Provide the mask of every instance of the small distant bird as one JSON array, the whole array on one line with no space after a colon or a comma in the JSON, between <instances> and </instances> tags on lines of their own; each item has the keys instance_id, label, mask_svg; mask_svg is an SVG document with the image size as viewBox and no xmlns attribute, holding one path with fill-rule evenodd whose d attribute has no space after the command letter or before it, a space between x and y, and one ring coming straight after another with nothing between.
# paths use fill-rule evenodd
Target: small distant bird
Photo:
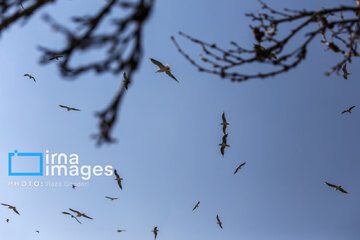
<instances>
[{"instance_id":1,"label":"small distant bird","mask_svg":"<svg viewBox=\"0 0 360 240\"><path fill-rule=\"evenodd\" d=\"M7 224L10 220L8 219L6 219Z\"/></svg>"},{"instance_id":2,"label":"small distant bird","mask_svg":"<svg viewBox=\"0 0 360 240\"><path fill-rule=\"evenodd\" d=\"M92 220L94 219L88 216L84 213L82 213L76 210L69 208L69 210L77 214L76 217L84 217Z\"/></svg>"},{"instance_id":3,"label":"small distant bird","mask_svg":"<svg viewBox=\"0 0 360 240\"><path fill-rule=\"evenodd\" d=\"M62 105L58 105L62 108L64 108L68 111L72 111L70 110L77 111L82 111L79 109L75 108Z\"/></svg>"},{"instance_id":4,"label":"small distant bird","mask_svg":"<svg viewBox=\"0 0 360 240\"><path fill-rule=\"evenodd\" d=\"M128 78L126 72L124 72L123 75L124 80L123 81L125 89L128 90L128 86L130 83L129 79Z\"/></svg>"},{"instance_id":5,"label":"small distant bird","mask_svg":"<svg viewBox=\"0 0 360 240\"><path fill-rule=\"evenodd\" d=\"M119 230L116 231L118 232L125 232L127 230L123 230L119 229Z\"/></svg>"},{"instance_id":6,"label":"small distant bird","mask_svg":"<svg viewBox=\"0 0 360 240\"><path fill-rule=\"evenodd\" d=\"M123 179L124 178L120 178L119 174L118 174L116 169L114 169L114 173L116 177L115 180L117 181L118 185L122 191L122 182L121 182Z\"/></svg>"},{"instance_id":7,"label":"small distant bird","mask_svg":"<svg viewBox=\"0 0 360 240\"><path fill-rule=\"evenodd\" d=\"M223 112L222 115L222 122L223 123L219 124L223 126L223 134L226 134L226 127L230 125L229 121L228 123L225 116L225 112Z\"/></svg>"},{"instance_id":8,"label":"small distant bird","mask_svg":"<svg viewBox=\"0 0 360 240\"><path fill-rule=\"evenodd\" d=\"M64 56L61 55L56 55L54 56L49 59L50 61L53 60L58 60Z\"/></svg>"},{"instance_id":9,"label":"small distant bird","mask_svg":"<svg viewBox=\"0 0 360 240\"><path fill-rule=\"evenodd\" d=\"M159 231L157 226L156 225L152 231L154 234L154 239L158 238L157 237L158 231Z\"/></svg>"},{"instance_id":10,"label":"small distant bird","mask_svg":"<svg viewBox=\"0 0 360 240\"><path fill-rule=\"evenodd\" d=\"M111 201L116 200L119 198L115 198L106 196L104 197L111 200Z\"/></svg>"},{"instance_id":11,"label":"small distant bird","mask_svg":"<svg viewBox=\"0 0 360 240\"><path fill-rule=\"evenodd\" d=\"M220 151L222 155L223 156L224 156L224 152L226 147L230 147L231 146L227 144L227 138L228 134L224 134L222 138L222 143L218 145L221 146Z\"/></svg>"},{"instance_id":12,"label":"small distant bird","mask_svg":"<svg viewBox=\"0 0 360 240\"><path fill-rule=\"evenodd\" d=\"M160 62L154 59L150 58L151 62L159 67L159 69L155 72L159 73L157 72L164 72L173 79L178 82L180 82L172 75L170 66L167 63L165 66Z\"/></svg>"},{"instance_id":13,"label":"small distant bird","mask_svg":"<svg viewBox=\"0 0 360 240\"><path fill-rule=\"evenodd\" d=\"M72 188L75 189L76 187L76 185L72 184Z\"/></svg>"},{"instance_id":14,"label":"small distant bird","mask_svg":"<svg viewBox=\"0 0 360 240\"><path fill-rule=\"evenodd\" d=\"M342 68L343 73L342 77L343 75L343 78L347 80L348 79L348 75L350 75L352 74L347 71L347 67L346 63L345 63Z\"/></svg>"},{"instance_id":15,"label":"small distant bird","mask_svg":"<svg viewBox=\"0 0 360 240\"><path fill-rule=\"evenodd\" d=\"M82 223L78 220L79 219L70 213L68 212L62 212L62 214L68 215L72 217L70 218L74 218L80 225Z\"/></svg>"},{"instance_id":16,"label":"small distant bird","mask_svg":"<svg viewBox=\"0 0 360 240\"><path fill-rule=\"evenodd\" d=\"M343 111L342 110L342 114L346 113L347 111L350 115L352 113L352 109L356 107L357 106L351 106L351 107Z\"/></svg>"},{"instance_id":17,"label":"small distant bird","mask_svg":"<svg viewBox=\"0 0 360 240\"><path fill-rule=\"evenodd\" d=\"M15 206L13 206L6 204L1 203L1 205L6 206L10 209L13 210L16 214L20 215L20 214L17 210Z\"/></svg>"},{"instance_id":18,"label":"small distant bird","mask_svg":"<svg viewBox=\"0 0 360 240\"><path fill-rule=\"evenodd\" d=\"M200 203L200 201L198 201L195 206L194 206L192 211L193 211L198 208L198 207Z\"/></svg>"},{"instance_id":19,"label":"small distant bird","mask_svg":"<svg viewBox=\"0 0 360 240\"><path fill-rule=\"evenodd\" d=\"M234 176L238 171L239 169L240 171L241 167L242 167L247 163L245 162L241 164L236 168L236 169L234 173Z\"/></svg>"},{"instance_id":20,"label":"small distant bird","mask_svg":"<svg viewBox=\"0 0 360 240\"><path fill-rule=\"evenodd\" d=\"M221 223L220 219L218 215L216 215L217 221L218 226L219 225L221 229L223 229L222 225L222 221Z\"/></svg>"},{"instance_id":21,"label":"small distant bird","mask_svg":"<svg viewBox=\"0 0 360 240\"><path fill-rule=\"evenodd\" d=\"M32 75L28 74L24 74L25 77L26 75L29 79L33 79L33 80L36 84L36 80Z\"/></svg>"},{"instance_id":22,"label":"small distant bird","mask_svg":"<svg viewBox=\"0 0 360 240\"><path fill-rule=\"evenodd\" d=\"M343 189L341 185L338 186L327 182L324 183L330 187L334 188L335 191L339 190L344 193L347 194L348 192Z\"/></svg>"},{"instance_id":23,"label":"small distant bird","mask_svg":"<svg viewBox=\"0 0 360 240\"><path fill-rule=\"evenodd\" d=\"M38 230L35 231L36 233L40 233L40 231Z\"/></svg>"}]
</instances>

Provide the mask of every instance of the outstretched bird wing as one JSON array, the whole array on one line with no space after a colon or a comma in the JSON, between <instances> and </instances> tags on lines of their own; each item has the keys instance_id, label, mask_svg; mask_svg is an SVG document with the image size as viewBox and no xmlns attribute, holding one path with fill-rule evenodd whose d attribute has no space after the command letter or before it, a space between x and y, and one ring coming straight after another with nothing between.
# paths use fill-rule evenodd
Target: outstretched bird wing
<instances>
[{"instance_id":1,"label":"outstretched bird wing","mask_svg":"<svg viewBox=\"0 0 360 240\"><path fill-rule=\"evenodd\" d=\"M324 183L330 187L336 188L337 186L333 184L326 182Z\"/></svg>"},{"instance_id":2,"label":"outstretched bird wing","mask_svg":"<svg viewBox=\"0 0 360 240\"><path fill-rule=\"evenodd\" d=\"M60 105L58 105L62 108L69 109L69 107L68 106Z\"/></svg>"},{"instance_id":3,"label":"outstretched bird wing","mask_svg":"<svg viewBox=\"0 0 360 240\"><path fill-rule=\"evenodd\" d=\"M355 109L355 106L351 106L349 109L350 112L354 107Z\"/></svg>"},{"instance_id":4,"label":"outstretched bird wing","mask_svg":"<svg viewBox=\"0 0 360 240\"><path fill-rule=\"evenodd\" d=\"M17 214L20 215L20 214L15 207L11 209Z\"/></svg>"},{"instance_id":5,"label":"outstretched bird wing","mask_svg":"<svg viewBox=\"0 0 360 240\"><path fill-rule=\"evenodd\" d=\"M165 66L160 62L152 58L150 58L151 62L156 65L160 68L164 68Z\"/></svg>"},{"instance_id":6,"label":"outstretched bird wing","mask_svg":"<svg viewBox=\"0 0 360 240\"><path fill-rule=\"evenodd\" d=\"M79 211L69 208L69 210L73 212L79 214L77 215L82 215Z\"/></svg>"},{"instance_id":7,"label":"outstretched bird wing","mask_svg":"<svg viewBox=\"0 0 360 240\"><path fill-rule=\"evenodd\" d=\"M82 214L83 217L93 220L94 219L90 217L85 214Z\"/></svg>"},{"instance_id":8,"label":"outstretched bird wing","mask_svg":"<svg viewBox=\"0 0 360 240\"><path fill-rule=\"evenodd\" d=\"M220 151L222 155L223 156L224 156L224 152L225 148L223 145L220 149Z\"/></svg>"},{"instance_id":9,"label":"outstretched bird wing","mask_svg":"<svg viewBox=\"0 0 360 240\"><path fill-rule=\"evenodd\" d=\"M1 203L1 205L9 207L13 207L13 206L6 204Z\"/></svg>"},{"instance_id":10,"label":"outstretched bird wing","mask_svg":"<svg viewBox=\"0 0 360 240\"><path fill-rule=\"evenodd\" d=\"M114 173L116 177L116 179L119 179L120 178L119 174L118 174L116 169L114 169Z\"/></svg>"},{"instance_id":11,"label":"outstretched bird wing","mask_svg":"<svg viewBox=\"0 0 360 240\"><path fill-rule=\"evenodd\" d=\"M78 218L72 215L71 215L74 219L75 217L75 219L79 224L83 224L78 220Z\"/></svg>"},{"instance_id":12,"label":"outstretched bird wing","mask_svg":"<svg viewBox=\"0 0 360 240\"><path fill-rule=\"evenodd\" d=\"M68 108L71 110L76 111L82 111L80 109L74 108L70 107L72 108Z\"/></svg>"},{"instance_id":13,"label":"outstretched bird wing","mask_svg":"<svg viewBox=\"0 0 360 240\"><path fill-rule=\"evenodd\" d=\"M200 201L193 207L193 211L199 206L200 202Z\"/></svg>"},{"instance_id":14,"label":"outstretched bird wing","mask_svg":"<svg viewBox=\"0 0 360 240\"><path fill-rule=\"evenodd\" d=\"M340 191L346 194L347 194L349 193L342 188L339 188Z\"/></svg>"},{"instance_id":15,"label":"outstretched bird wing","mask_svg":"<svg viewBox=\"0 0 360 240\"><path fill-rule=\"evenodd\" d=\"M227 122L225 114L225 112L223 112L222 115L222 119L223 123L225 123L226 125Z\"/></svg>"},{"instance_id":16,"label":"outstretched bird wing","mask_svg":"<svg viewBox=\"0 0 360 240\"><path fill-rule=\"evenodd\" d=\"M176 76L172 76L174 75L169 71L165 71L167 72L165 73L177 82L180 82L174 77Z\"/></svg>"}]
</instances>

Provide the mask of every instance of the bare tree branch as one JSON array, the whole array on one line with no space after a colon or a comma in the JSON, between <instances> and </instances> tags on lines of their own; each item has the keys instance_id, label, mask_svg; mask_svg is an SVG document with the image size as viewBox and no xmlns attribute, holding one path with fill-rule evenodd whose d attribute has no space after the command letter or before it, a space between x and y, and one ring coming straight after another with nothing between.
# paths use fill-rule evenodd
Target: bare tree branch
<instances>
[{"instance_id":1,"label":"bare tree branch","mask_svg":"<svg viewBox=\"0 0 360 240\"><path fill-rule=\"evenodd\" d=\"M335 53L342 55L343 59L340 61L326 73L328 75L334 72L339 72L344 63L351 62L351 58L360 56L358 51L360 36L360 6L342 6L314 11L285 9L281 11L276 10L268 6L264 2L260 1L262 8L262 12L256 14L252 13L246 14L256 25L251 27L256 43L249 49L240 46L234 42L230 42L231 48L227 49L219 47L215 44L206 42L195 38L181 32L178 32L180 36L201 47L200 59L196 60L184 50L173 36L171 38L179 53L201 72L205 72L238 82L256 78L268 78L286 72L295 68L306 59L309 44L318 36L322 38L321 42L326 46L326 50L330 50ZM240 67L252 64L260 64L270 66L270 70L253 73L244 73L240 71ZM305 32L299 44L290 47L290 42L298 38L299 32ZM289 31L281 29L290 23L293 25Z\"/></svg>"}]
</instances>

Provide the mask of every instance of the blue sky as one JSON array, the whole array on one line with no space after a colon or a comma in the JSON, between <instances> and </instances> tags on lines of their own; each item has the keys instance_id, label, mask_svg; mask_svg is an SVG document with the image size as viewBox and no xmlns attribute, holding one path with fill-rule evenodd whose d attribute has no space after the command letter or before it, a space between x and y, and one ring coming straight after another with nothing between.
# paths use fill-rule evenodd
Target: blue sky
<instances>
[{"instance_id":1,"label":"blue sky","mask_svg":"<svg viewBox=\"0 0 360 240\"><path fill-rule=\"evenodd\" d=\"M25 25L18 24L2 34L0 40L0 123L1 142L0 187L0 202L16 205L22 216L16 215L4 207L0 206L0 228L3 238L8 240L39 239L153 239L152 227L159 226L159 239L247 239L251 240L314 239L358 239L360 235L358 226L360 193L359 187L360 147L359 109L355 108L352 115L340 115L343 109L359 104L359 59L347 66L352 74L347 82L337 75L325 77L323 73L339 58L329 52L323 51L323 46L317 42L312 43L307 61L289 73L265 80L253 80L239 84L226 81L214 76L198 72L177 52L169 37L181 31L204 40L226 46L231 39L247 46L253 44L253 36L247 25L252 24L243 14L260 9L257 1L208 1L157 0L153 13L145 28L144 55L142 63L126 96L114 134L120 141L116 144L97 148L88 135L97 132L97 120L94 113L105 108L119 88L121 76L85 74L75 80L63 79L54 65L41 66L37 63L40 55L36 47L40 45L55 46L62 43L62 39L41 21L41 15L46 12L63 21L75 14L90 12L102 5L104 1L72 1L68 0L47 8ZM78 153L81 165L113 165L124 179L124 190L120 191L112 177L93 177L86 186L74 190L68 187L8 187L9 181L81 181L75 177L8 177L7 153L16 150L23 152L50 152ZM276 8L284 7L317 9L328 5L328 1L276 1L266 1ZM222 135L220 123L222 110L226 112L230 124L228 141L231 146L222 158L218 148ZM175 76L181 81L180 85L163 74L155 74L156 67L147 59L151 57L171 65ZM86 213L95 220L84 220L82 226L60 212L73 208ZM324 181L343 185L351 194L345 195L325 187ZM80 108L82 112L67 112L59 108L58 104L69 105ZM199 50L193 45L179 38L181 45L189 51ZM234 177L233 172L238 164L246 160L248 164ZM216 213L220 216L224 227L222 231L216 224ZM37 84L24 77L25 72L35 75ZM110 202L104 195L119 197L119 200ZM197 201L201 201L199 208L193 213L192 208ZM125 233L117 233L116 229L127 229ZM42 232L38 235L34 234L37 229Z\"/></svg>"}]
</instances>

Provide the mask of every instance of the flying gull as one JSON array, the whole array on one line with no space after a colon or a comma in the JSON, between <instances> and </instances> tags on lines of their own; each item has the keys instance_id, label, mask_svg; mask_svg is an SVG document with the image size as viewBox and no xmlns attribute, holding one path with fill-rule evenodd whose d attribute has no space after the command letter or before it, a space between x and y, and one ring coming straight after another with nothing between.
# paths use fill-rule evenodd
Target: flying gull
<instances>
[{"instance_id":1,"label":"flying gull","mask_svg":"<svg viewBox=\"0 0 360 240\"><path fill-rule=\"evenodd\" d=\"M239 170L247 163L245 162L241 164L236 168L236 169L234 173L234 176L238 171Z\"/></svg>"},{"instance_id":2,"label":"flying gull","mask_svg":"<svg viewBox=\"0 0 360 240\"><path fill-rule=\"evenodd\" d=\"M198 208L198 207L200 203L200 201L198 201L195 206L194 206L192 211L193 211Z\"/></svg>"},{"instance_id":3,"label":"flying gull","mask_svg":"<svg viewBox=\"0 0 360 240\"><path fill-rule=\"evenodd\" d=\"M222 225L222 221L221 223L220 219L218 215L216 215L217 221L218 226L219 225L221 229L223 229Z\"/></svg>"},{"instance_id":4,"label":"flying gull","mask_svg":"<svg viewBox=\"0 0 360 240\"><path fill-rule=\"evenodd\" d=\"M82 213L76 210L69 208L69 210L77 214L76 217L84 217L92 220L94 219L88 216L84 213Z\"/></svg>"},{"instance_id":5,"label":"flying gull","mask_svg":"<svg viewBox=\"0 0 360 240\"><path fill-rule=\"evenodd\" d=\"M72 111L70 110L76 111L80 111L80 109L75 108L62 105L58 105L62 108L64 108L68 111Z\"/></svg>"},{"instance_id":6,"label":"flying gull","mask_svg":"<svg viewBox=\"0 0 360 240\"><path fill-rule=\"evenodd\" d=\"M116 177L115 179L117 182L121 190L122 190L122 182L120 182L124 179L122 178L120 178L119 174L118 174L116 169L114 169L114 173Z\"/></svg>"},{"instance_id":7,"label":"flying gull","mask_svg":"<svg viewBox=\"0 0 360 240\"><path fill-rule=\"evenodd\" d=\"M154 234L154 239L156 240L158 231L159 231L157 226L156 225L152 231Z\"/></svg>"},{"instance_id":8,"label":"flying gull","mask_svg":"<svg viewBox=\"0 0 360 240\"><path fill-rule=\"evenodd\" d=\"M335 191L339 190L344 193L347 194L348 192L343 189L341 185L338 186L327 182L324 183L330 187L334 188Z\"/></svg>"},{"instance_id":9,"label":"flying gull","mask_svg":"<svg viewBox=\"0 0 360 240\"><path fill-rule=\"evenodd\" d=\"M119 198L108 197L110 196L105 196L105 198L112 200L110 201L116 200Z\"/></svg>"},{"instance_id":10,"label":"flying gull","mask_svg":"<svg viewBox=\"0 0 360 240\"><path fill-rule=\"evenodd\" d=\"M350 115L352 113L352 109L356 107L357 106L351 106L351 107L343 111L342 110L342 114L346 113L347 111Z\"/></svg>"},{"instance_id":11,"label":"flying gull","mask_svg":"<svg viewBox=\"0 0 360 240\"><path fill-rule=\"evenodd\" d=\"M223 126L223 134L226 134L226 127L230 125L229 121L228 123L225 116L225 112L223 112L222 115L222 121L221 125Z\"/></svg>"},{"instance_id":12,"label":"flying gull","mask_svg":"<svg viewBox=\"0 0 360 240\"><path fill-rule=\"evenodd\" d=\"M154 59L150 58L151 62L159 67L159 69L155 72L159 73L160 72L164 72L173 79L178 82L180 82L172 75L170 66L167 63L165 66L160 62Z\"/></svg>"},{"instance_id":13,"label":"flying gull","mask_svg":"<svg viewBox=\"0 0 360 240\"><path fill-rule=\"evenodd\" d=\"M26 75L29 79L33 79L33 80L36 84L36 80L32 75L28 74L24 74L25 77Z\"/></svg>"},{"instance_id":14,"label":"flying gull","mask_svg":"<svg viewBox=\"0 0 360 240\"><path fill-rule=\"evenodd\" d=\"M6 204L1 203L1 205L6 206L10 209L13 210L16 214L20 215L20 214L17 210L15 206L13 206Z\"/></svg>"},{"instance_id":15,"label":"flying gull","mask_svg":"<svg viewBox=\"0 0 360 240\"><path fill-rule=\"evenodd\" d=\"M222 143L218 145L221 146L220 151L222 155L223 157L224 155L224 151L226 147L230 147L231 146L227 144L227 138L228 134L224 134L222 138Z\"/></svg>"}]
</instances>

